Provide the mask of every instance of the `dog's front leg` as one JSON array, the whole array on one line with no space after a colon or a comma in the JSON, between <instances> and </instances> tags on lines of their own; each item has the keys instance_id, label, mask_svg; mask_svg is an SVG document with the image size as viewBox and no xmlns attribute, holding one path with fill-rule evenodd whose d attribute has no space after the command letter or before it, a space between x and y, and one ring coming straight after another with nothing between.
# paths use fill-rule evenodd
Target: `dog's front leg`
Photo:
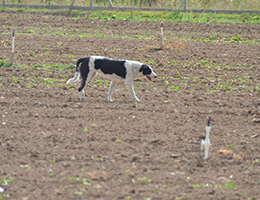
<instances>
[{"instance_id":1,"label":"dog's front leg","mask_svg":"<svg viewBox=\"0 0 260 200\"><path fill-rule=\"evenodd\" d=\"M109 90L107 96L108 94L108 96L107 100L112 102L113 101L112 98L112 93L113 93L118 82L114 81L111 81L110 84Z\"/></svg>"},{"instance_id":2,"label":"dog's front leg","mask_svg":"<svg viewBox=\"0 0 260 200\"><path fill-rule=\"evenodd\" d=\"M126 83L127 87L128 90L132 98L136 100L137 101L141 101L136 97L135 92L133 86L133 84L131 83Z\"/></svg>"}]
</instances>

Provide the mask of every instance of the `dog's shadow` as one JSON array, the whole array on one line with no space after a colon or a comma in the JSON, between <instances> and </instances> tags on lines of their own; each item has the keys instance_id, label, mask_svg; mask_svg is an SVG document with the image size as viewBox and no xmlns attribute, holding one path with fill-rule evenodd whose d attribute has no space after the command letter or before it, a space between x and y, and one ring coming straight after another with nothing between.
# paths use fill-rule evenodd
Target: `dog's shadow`
<instances>
[{"instance_id":1,"label":"dog's shadow","mask_svg":"<svg viewBox=\"0 0 260 200\"><path fill-rule=\"evenodd\" d=\"M100 101L96 101L86 100L74 99L76 100L72 100L68 102L83 103L92 103L90 104L96 103L109 104L107 105L112 104L133 104L137 101L121 101L117 100L119 101L116 100L111 102L112 101L105 101L107 100Z\"/></svg>"}]
</instances>

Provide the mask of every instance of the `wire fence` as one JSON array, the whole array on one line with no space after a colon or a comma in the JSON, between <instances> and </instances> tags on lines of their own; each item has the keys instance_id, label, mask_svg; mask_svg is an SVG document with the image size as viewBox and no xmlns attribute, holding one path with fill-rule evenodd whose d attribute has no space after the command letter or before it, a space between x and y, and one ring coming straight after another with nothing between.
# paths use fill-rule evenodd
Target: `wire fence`
<instances>
[{"instance_id":1,"label":"wire fence","mask_svg":"<svg viewBox=\"0 0 260 200\"><path fill-rule=\"evenodd\" d=\"M153 8L170 9L177 10L175 9L185 10L189 9L190 10L220 10L251 11L255 11L260 12L260 0L111 0L114 7L120 7L143 8ZM12 4L35 5L53 5L66 6L70 6L73 0L3 0L2 4ZM108 0L92 0L92 6L98 7L99 6L109 6ZM76 0L73 6L91 6L91 0Z\"/></svg>"}]
</instances>

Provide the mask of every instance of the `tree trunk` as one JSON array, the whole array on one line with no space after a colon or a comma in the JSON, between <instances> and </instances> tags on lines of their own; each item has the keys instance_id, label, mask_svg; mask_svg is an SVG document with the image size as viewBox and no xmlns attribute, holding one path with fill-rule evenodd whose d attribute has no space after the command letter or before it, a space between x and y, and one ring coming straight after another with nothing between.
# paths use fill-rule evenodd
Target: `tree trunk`
<instances>
[{"instance_id":1,"label":"tree trunk","mask_svg":"<svg viewBox=\"0 0 260 200\"><path fill-rule=\"evenodd\" d=\"M188 8L188 0L184 0L184 10L185 12Z\"/></svg>"},{"instance_id":2,"label":"tree trunk","mask_svg":"<svg viewBox=\"0 0 260 200\"><path fill-rule=\"evenodd\" d=\"M94 0L90 0L90 7L93 7L93 4Z\"/></svg>"},{"instance_id":3,"label":"tree trunk","mask_svg":"<svg viewBox=\"0 0 260 200\"><path fill-rule=\"evenodd\" d=\"M110 0L108 0L109 6L109 7L113 7L112 1Z\"/></svg>"},{"instance_id":4,"label":"tree trunk","mask_svg":"<svg viewBox=\"0 0 260 200\"><path fill-rule=\"evenodd\" d=\"M75 3L76 0L73 0L71 4L70 3L69 11L68 15L70 16L71 15L71 11L74 3Z\"/></svg>"},{"instance_id":5,"label":"tree trunk","mask_svg":"<svg viewBox=\"0 0 260 200\"><path fill-rule=\"evenodd\" d=\"M69 5L72 7L76 0L73 0L71 4Z\"/></svg>"}]
</instances>

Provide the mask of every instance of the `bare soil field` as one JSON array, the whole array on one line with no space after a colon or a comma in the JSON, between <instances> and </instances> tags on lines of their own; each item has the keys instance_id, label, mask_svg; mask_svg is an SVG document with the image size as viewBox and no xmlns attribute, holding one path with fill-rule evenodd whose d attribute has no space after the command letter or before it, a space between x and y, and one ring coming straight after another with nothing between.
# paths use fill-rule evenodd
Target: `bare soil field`
<instances>
[{"instance_id":1,"label":"bare soil field","mask_svg":"<svg viewBox=\"0 0 260 200\"><path fill-rule=\"evenodd\" d=\"M105 21L90 19L23 13L10 13L0 12L0 60L10 59L12 35L10 30L15 29L15 64L11 67L0 67L0 185L5 191L0 193L0 198L29 199L260 199L260 138L259 134L260 112L259 78L260 70L260 45L256 41L260 39L260 24L203 24L166 22L164 29L165 46L163 50L158 49L160 29L160 22L144 21ZM106 102L109 82L100 76L85 88L86 95L81 102L78 98L78 84L66 84L67 80L74 76L76 60L89 55L102 55L111 58L138 60L149 64L159 77L151 82L146 79L139 79L134 82L136 94L141 102L133 102L124 84L119 84L113 96L114 102ZM205 136L206 116L210 114L213 118L209 159L204 161L204 153L200 148L200 142ZM71 66L71 68L57 69L58 65ZM45 65L54 67L46 69Z\"/></svg>"}]
</instances>

